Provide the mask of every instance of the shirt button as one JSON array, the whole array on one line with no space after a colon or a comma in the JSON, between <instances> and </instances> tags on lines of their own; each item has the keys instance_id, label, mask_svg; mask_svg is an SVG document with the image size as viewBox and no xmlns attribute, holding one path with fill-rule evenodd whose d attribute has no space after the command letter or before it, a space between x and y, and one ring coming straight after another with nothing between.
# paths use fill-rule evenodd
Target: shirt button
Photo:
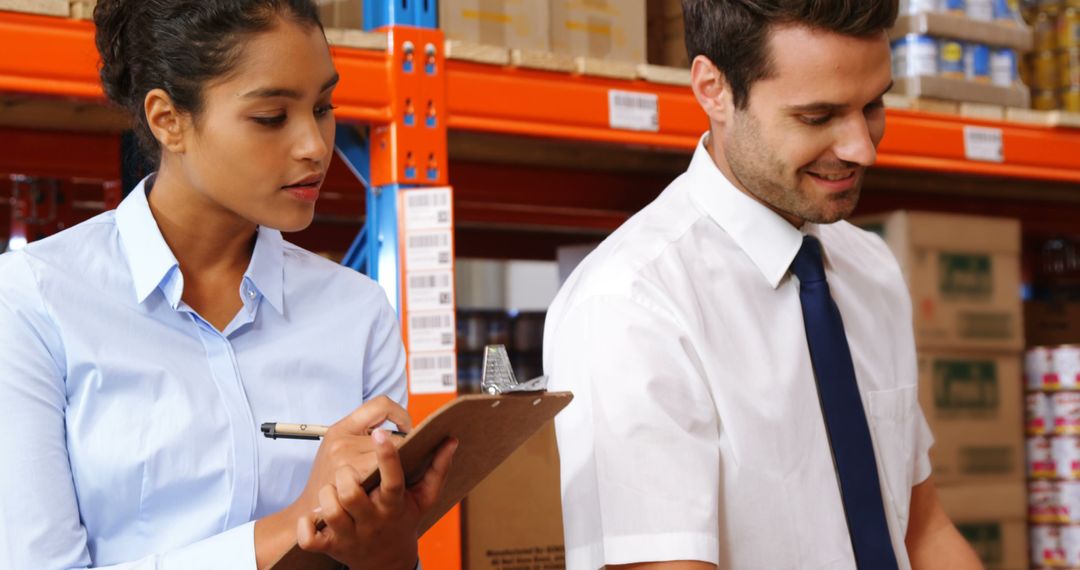
<instances>
[{"instance_id":1,"label":"shirt button","mask_svg":"<svg viewBox=\"0 0 1080 570\"><path fill-rule=\"evenodd\" d=\"M254 300L256 297L256 292L252 289L248 289L246 292L249 299Z\"/></svg>"}]
</instances>

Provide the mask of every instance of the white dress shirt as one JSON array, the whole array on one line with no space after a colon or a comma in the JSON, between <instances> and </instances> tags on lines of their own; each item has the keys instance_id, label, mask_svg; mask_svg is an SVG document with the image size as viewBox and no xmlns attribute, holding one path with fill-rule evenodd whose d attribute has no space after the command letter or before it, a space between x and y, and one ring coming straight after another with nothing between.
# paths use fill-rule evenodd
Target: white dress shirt
<instances>
[{"instance_id":1,"label":"white dress shirt","mask_svg":"<svg viewBox=\"0 0 1080 570\"><path fill-rule=\"evenodd\" d=\"M217 331L182 301L183 276L149 209L143 183L116 209L0 259L0 415L6 427L0 445L0 566L11 570L101 567L132 569L255 569L253 520L281 510L298 497L307 480L319 442L265 439L259 431L262 422L331 424L368 399L383 394L403 404L407 395L403 348L396 317L379 285L359 274L285 242L278 231L260 227L252 258L240 289L243 306L224 332Z\"/></svg>"},{"instance_id":2,"label":"white dress shirt","mask_svg":"<svg viewBox=\"0 0 1080 570\"><path fill-rule=\"evenodd\" d=\"M593 570L607 564L699 559L726 569L852 569L855 563L814 379L798 293L798 280L788 270L806 234L818 236L824 247L828 285L841 312L873 441L892 542L902 569L910 566L904 544L912 487L929 477L932 436L916 400L917 374L909 297L896 261L880 238L844 222L831 225L805 224L801 231L733 186L719 170L702 144L688 169L655 200L606 239L574 272L550 308L545 331L544 362L552 390L572 390L576 399L556 418L568 570Z\"/></svg>"}]
</instances>

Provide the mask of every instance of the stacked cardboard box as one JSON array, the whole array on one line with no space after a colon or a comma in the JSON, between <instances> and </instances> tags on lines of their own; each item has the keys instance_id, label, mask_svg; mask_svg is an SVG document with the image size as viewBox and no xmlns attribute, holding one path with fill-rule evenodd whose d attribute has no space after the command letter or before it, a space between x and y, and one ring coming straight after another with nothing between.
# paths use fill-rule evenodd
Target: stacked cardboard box
<instances>
[{"instance_id":1,"label":"stacked cardboard box","mask_svg":"<svg viewBox=\"0 0 1080 570\"><path fill-rule=\"evenodd\" d=\"M931 455L935 478L948 513L980 552L989 568L1024 568L1026 556L1026 496L1022 396L1023 319L1020 292L1020 223L1014 220L913 212L902 212L857 220L858 225L880 234L898 259L911 294L918 359L920 403L937 441Z\"/></svg>"},{"instance_id":2,"label":"stacked cardboard box","mask_svg":"<svg viewBox=\"0 0 1080 570\"><path fill-rule=\"evenodd\" d=\"M360 30L363 26L363 5L362 0L318 0L320 18L324 28L349 29Z\"/></svg>"},{"instance_id":3,"label":"stacked cardboard box","mask_svg":"<svg viewBox=\"0 0 1080 570\"><path fill-rule=\"evenodd\" d=\"M552 51L563 54L638 64L646 62L646 0L553 0L551 4L550 30Z\"/></svg>"},{"instance_id":4,"label":"stacked cardboard box","mask_svg":"<svg viewBox=\"0 0 1080 570\"><path fill-rule=\"evenodd\" d=\"M549 34L550 4L549 0L440 0L439 5L439 25L448 40L526 50L548 51L551 45Z\"/></svg>"},{"instance_id":5,"label":"stacked cardboard box","mask_svg":"<svg viewBox=\"0 0 1080 570\"><path fill-rule=\"evenodd\" d=\"M565 568L558 457L553 424L549 424L527 442L493 473L471 492L463 504L464 570L505 570L521 568L540 570L556 570Z\"/></svg>"}]
</instances>

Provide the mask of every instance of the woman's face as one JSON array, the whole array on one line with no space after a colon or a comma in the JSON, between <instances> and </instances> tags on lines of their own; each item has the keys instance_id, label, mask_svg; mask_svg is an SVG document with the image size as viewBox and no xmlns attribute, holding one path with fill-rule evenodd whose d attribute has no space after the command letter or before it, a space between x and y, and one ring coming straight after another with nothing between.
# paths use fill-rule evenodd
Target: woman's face
<instances>
[{"instance_id":1,"label":"woman's face","mask_svg":"<svg viewBox=\"0 0 1080 570\"><path fill-rule=\"evenodd\" d=\"M203 109L185 137L185 149L177 164L199 197L249 222L288 232L305 229L312 221L316 201L334 151L335 125L331 97L338 78L325 37L317 27L298 24L282 17L272 29L251 36L242 44L240 58L232 73L203 87Z\"/></svg>"}]
</instances>

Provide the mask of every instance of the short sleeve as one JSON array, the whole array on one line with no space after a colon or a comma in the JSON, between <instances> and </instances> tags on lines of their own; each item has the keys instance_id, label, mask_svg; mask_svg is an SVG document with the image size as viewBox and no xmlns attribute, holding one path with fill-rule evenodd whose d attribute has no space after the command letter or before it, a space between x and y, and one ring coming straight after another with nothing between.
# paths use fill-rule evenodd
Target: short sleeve
<instances>
[{"instance_id":1,"label":"short sleeve","mask_svg":"<svg viewBox=\"0 0 1080 570\"><path fill-rule=\"evenodd\" d=\"M661 311L627 299L609 296L590 298L570 309L548 338L547 361L551 390L571 390L575 397L570 406L555 419L560 457L568 569L594 569L607 564L684 560L718 563L719 431L717 414L693 345L675 321Z\"/></svg>"}]
</instances>

